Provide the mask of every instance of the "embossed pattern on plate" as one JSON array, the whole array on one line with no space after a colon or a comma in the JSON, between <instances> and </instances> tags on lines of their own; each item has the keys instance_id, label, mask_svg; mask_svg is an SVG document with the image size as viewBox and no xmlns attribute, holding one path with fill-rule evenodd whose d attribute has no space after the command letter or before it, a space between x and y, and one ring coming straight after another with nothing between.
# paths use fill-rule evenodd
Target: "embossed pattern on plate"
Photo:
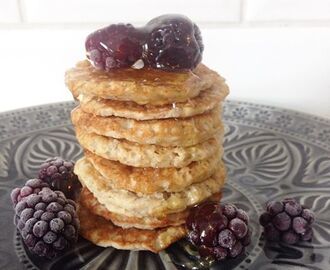
<instances>
[{"instance_id":1,"label":"embossed pattern on plate","mask_svg":"<svg viewBox=\"0 0 330 270\"><path fill-rule=\"evenodd\" d=\"M328 269L330 256L330 121L317 117L266 106L230 101L225 103L224 116L227 126L224 144L225 148L224 160L228 168L228 182L224 191L224 201L236 202L250 213L253 240L246 253L237 259L213 265L212 269ZM59 155L71 159L76 159L83 153L76 141L68 112L74 107L73 101L24 109L0 114L0 269L109 269L176 269L183 265L191 267L198 265L198 261L188 252L184 239L158 255L143 251L124 251L111 248L104 249L93 245L86 240L80 239L76 247L55 260L49 261L34 257L26 251L13 225L13 212L9 196L10 190L15 186L22 185L24 180L35 176L38 166L46 157ZM317 213L317 219L314 229L314 237L312 242L302 243L292 246L265 243L257 219L262 210L262 206L268 199L280 199L288 196L296 198Z\"/></svg>"}]
</instances>

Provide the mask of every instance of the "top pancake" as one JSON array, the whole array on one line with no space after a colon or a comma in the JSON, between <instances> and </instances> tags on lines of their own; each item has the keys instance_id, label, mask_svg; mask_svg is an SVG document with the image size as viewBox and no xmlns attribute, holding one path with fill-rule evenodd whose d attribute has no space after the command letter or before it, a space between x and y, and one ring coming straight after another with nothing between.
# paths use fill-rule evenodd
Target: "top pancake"
<instances>
[{"instance_id":1,"label":"top pancake","mask_svg":"<svg viewBox=\"0 0 330 270\"><path fill-rule=\"evenodd\" d=\"M130 68L126 69L119 69L108 72L97 70L86 60L80 62L73 68L67 71L65 75L65 80L66 84L75 97L81 94L95 96L107 99L126 101L132 101L138 104L145 104L160 105L169 104L175 102L184 102L191 98L198 96L201 91L210 88L216 80L222 79L217 73L209 69L203 64L198 65L193 71L185 72L167 72L155 69L144 68L139 70Z\"/></svg>"}]
</instances>

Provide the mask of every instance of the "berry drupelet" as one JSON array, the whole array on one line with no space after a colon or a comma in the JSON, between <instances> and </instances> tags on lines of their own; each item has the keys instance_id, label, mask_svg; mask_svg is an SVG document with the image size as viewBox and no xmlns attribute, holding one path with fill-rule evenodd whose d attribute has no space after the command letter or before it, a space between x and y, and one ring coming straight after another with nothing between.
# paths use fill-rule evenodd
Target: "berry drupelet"
<instances>
[{"instance_id":1,"label":"berry drupelet","mask_svg":"<svg viewBox=\"0 0 330 270\"><path fill-rule=\"evenodd\" d=\"M67 199L61 191L52 191L49 187L44 187L37 193L33 193L18 201L15 207L15 223L22 236L24 242L31 252L39 256L50 258L55 256L67 248L71 246L78 240L79 221L76 212L76 205L74 201Z\"/></svg>"},{"instance_id":2,"label":"berry drupelet","mask_svg":"<svg viewBox=\"0 0 330 270\"><path fill-rule=\"evenodd\" d=\"M264 234L266 239L270 241L281 241L288 244L296 244L299 240L306 241L311 240L312 236L312 230L311 226L315 219L314 214L312 211L301 205L294 199L288 198L281 201L271 201L267 203L266 208L266 212L261 215L259 219L259 223L264 227Z\"/></svg>"},{"instance_id":3,"label":"berry drupelet","mask_svg":"<svg viewBox=\"0 0 330 270\"><path fill-rule=\"evenodd\" d=\"M246 212L232 204L226 204L222 206L218 203L210 202L206 202L193 208L187 220L188 236L189 241L198 248L199 253L201 257L208 257L218 260L222 260L226 258L234 258L241 254L244 250L245 246L249 245L251 238L251 234L248 225L248 216Z\"/></svg>"},{"instance_id":4,"label":"berry drupelet","mask_svg":"<svg viewBox=\"0 0 330 270\"><path fill-rule=\"evenodd\" d=\"M23 199L32 194L37 194L44 188L49 188L49 184L39 179L31 179L27 181L24 186L19 188L15 188L11 193L11 199L14 206Z\"/></svg>"}]
</instances>

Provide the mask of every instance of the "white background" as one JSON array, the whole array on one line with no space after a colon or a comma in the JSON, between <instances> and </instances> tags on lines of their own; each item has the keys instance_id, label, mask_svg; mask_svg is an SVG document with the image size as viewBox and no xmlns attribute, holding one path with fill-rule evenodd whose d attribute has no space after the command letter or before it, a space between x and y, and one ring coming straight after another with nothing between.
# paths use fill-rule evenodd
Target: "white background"
<instances>
[{"instance_id":1,"label":"white background","mask_svg":"<svg viewBox=\"0 0 330 270\"><path fill-rule=\"evenodd\" d=\"M330 0L171 0L162 1L148 0L123 0L119 1L97 0L0 0L0 112L28 106L73 99L64 85L64 72L78 60L84 58L84 41L89 32L113 22L130 22L141 25L153 17L163 13L185 13L201 26L205 47L204 62L226 78L231 89L230 99L249 101L288 108L330 118Z\"/></svg>"}]
</instances>

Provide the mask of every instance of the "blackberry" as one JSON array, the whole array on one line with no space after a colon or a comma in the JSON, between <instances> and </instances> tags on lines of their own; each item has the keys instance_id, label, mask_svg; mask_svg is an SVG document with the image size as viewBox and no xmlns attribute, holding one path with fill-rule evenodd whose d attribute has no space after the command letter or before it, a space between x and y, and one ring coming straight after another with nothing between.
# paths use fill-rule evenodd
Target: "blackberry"
<instances>
[{"instance_id":1,"label":"blackberry","mask_svg":"<svg viewBox=\"0 0 330 270\"><path fill-rule=\"evenodd\" d=\"M197 25L192 22L189 18L181 15L164 15L155 18L148 22L144 27L136 28L130 24L113 24L92 33L86 39L85 45L87 57L96 69L108 71L115 69L133 67L138 60L143 60L143 66L170 71L183 71L190 70L196 67L201 61L204 48L200 31Z\"/></svg>"},{"instance_id":2,"label":"blackberry","mask_svg":"<svg viewBox=\"0 0 330 270\"><path fill-rule=\"evenodd\" d=\"M52 191L49 187L45 187L37 193L33 193L25 197L14 206L16 217L16 224L24 242L31 252L39 256L50 258L54 257L67 248L72 246L77 241L79 226L79 221L76 212L76 205L72 200L66 199L65 195L60 191Z\"/></svg>"},{"instance_id":3,"label":"blackberry","mask_svg":"<svg viewBox=\"0 0 330 270\"><path fill-rule=\"evenodd\" d=\"M147 63L154 68L159 68L167 71L190 70L196 67L201 62L202 54L204 48L200 31L197 25L192 22L189 18L181 15L164 15L153 19L147 23L146 28L148 30L147 49L145 52Z\"/></svg>"},{"instance_id":4,"label":"blackberry","mask_svg":"<svg viewBox=\"0 0 330 270\"><path fill-rule=\"evenodd\" d=\"M218 203L210 202L206 202L192 209L188 217L186 224L188 231L188 239L193 245L197 247L201 257L208 257L217 260L222 260L226 258L232 258L236 257L242 253L251 240L251 232L248 226L248 216L246 212L232 204L226 204L222 206Z\"/></svg>"},{"instance_id":5,"label":"blackberry","mask_svg":"<svg viewBox=\"0 0 330 270\"><path fill-rule=\"evenodd\" d=\"M142 45L144 42L144 33L136 29L130 24L113 24L109 26L98 30L90 34L87 38L85 44L88 59L89 59L95 68L108 71L112 69L130 67L138 60L142 58L142 53L143 49Z\"/></svg>"},{"instance_id":6,"label":"blackberry","mask_svg":"<svg viewBox=\"0 0 330 270\"><path fill-rule=\"evenodd\" d=\"M49 184L52 189L61 191L65 194L67 198L74 199L76 198L81 186L77 176L73 173L74 166L74 162L65 160L59 157L53 157L55 158L50 158L45 161L40 167L38 175L39 179L40 179Z\"/></svg>"},{"instance_id":7,"label":"blackberry","mask_svg":"<svg viewBox=\"0 0 330 270\"><path fill-rule=\"evenodd\" d=\"M13 189L11 193L11 198L12 202L16 207L16 204L27 197L32 194L38 194L42 189L46 187L48 188L49 186L47 183L39 179L31 179L27 181L23 187ZM29 201L36 199L35 195L33 198L33 196L29 198Z\"/></svg>"},{"instance_id":8,"label":"blackberry","mask_svg":"<svg viewBox=\"0 0 330 270\"><path fill-rule=\"evenodd\" d=\"M312 230L311 226L315 219L313 212L299 204L295 199L287 198L281 201L272 201L267 203L266 207L267 211L262 214L259 219L259 223L264 227L264 234L266 239L270 241L281 241L288 244L296 244L299 240L306 241L311 240L312 236Z\"/></svg>"}]
</instances>

